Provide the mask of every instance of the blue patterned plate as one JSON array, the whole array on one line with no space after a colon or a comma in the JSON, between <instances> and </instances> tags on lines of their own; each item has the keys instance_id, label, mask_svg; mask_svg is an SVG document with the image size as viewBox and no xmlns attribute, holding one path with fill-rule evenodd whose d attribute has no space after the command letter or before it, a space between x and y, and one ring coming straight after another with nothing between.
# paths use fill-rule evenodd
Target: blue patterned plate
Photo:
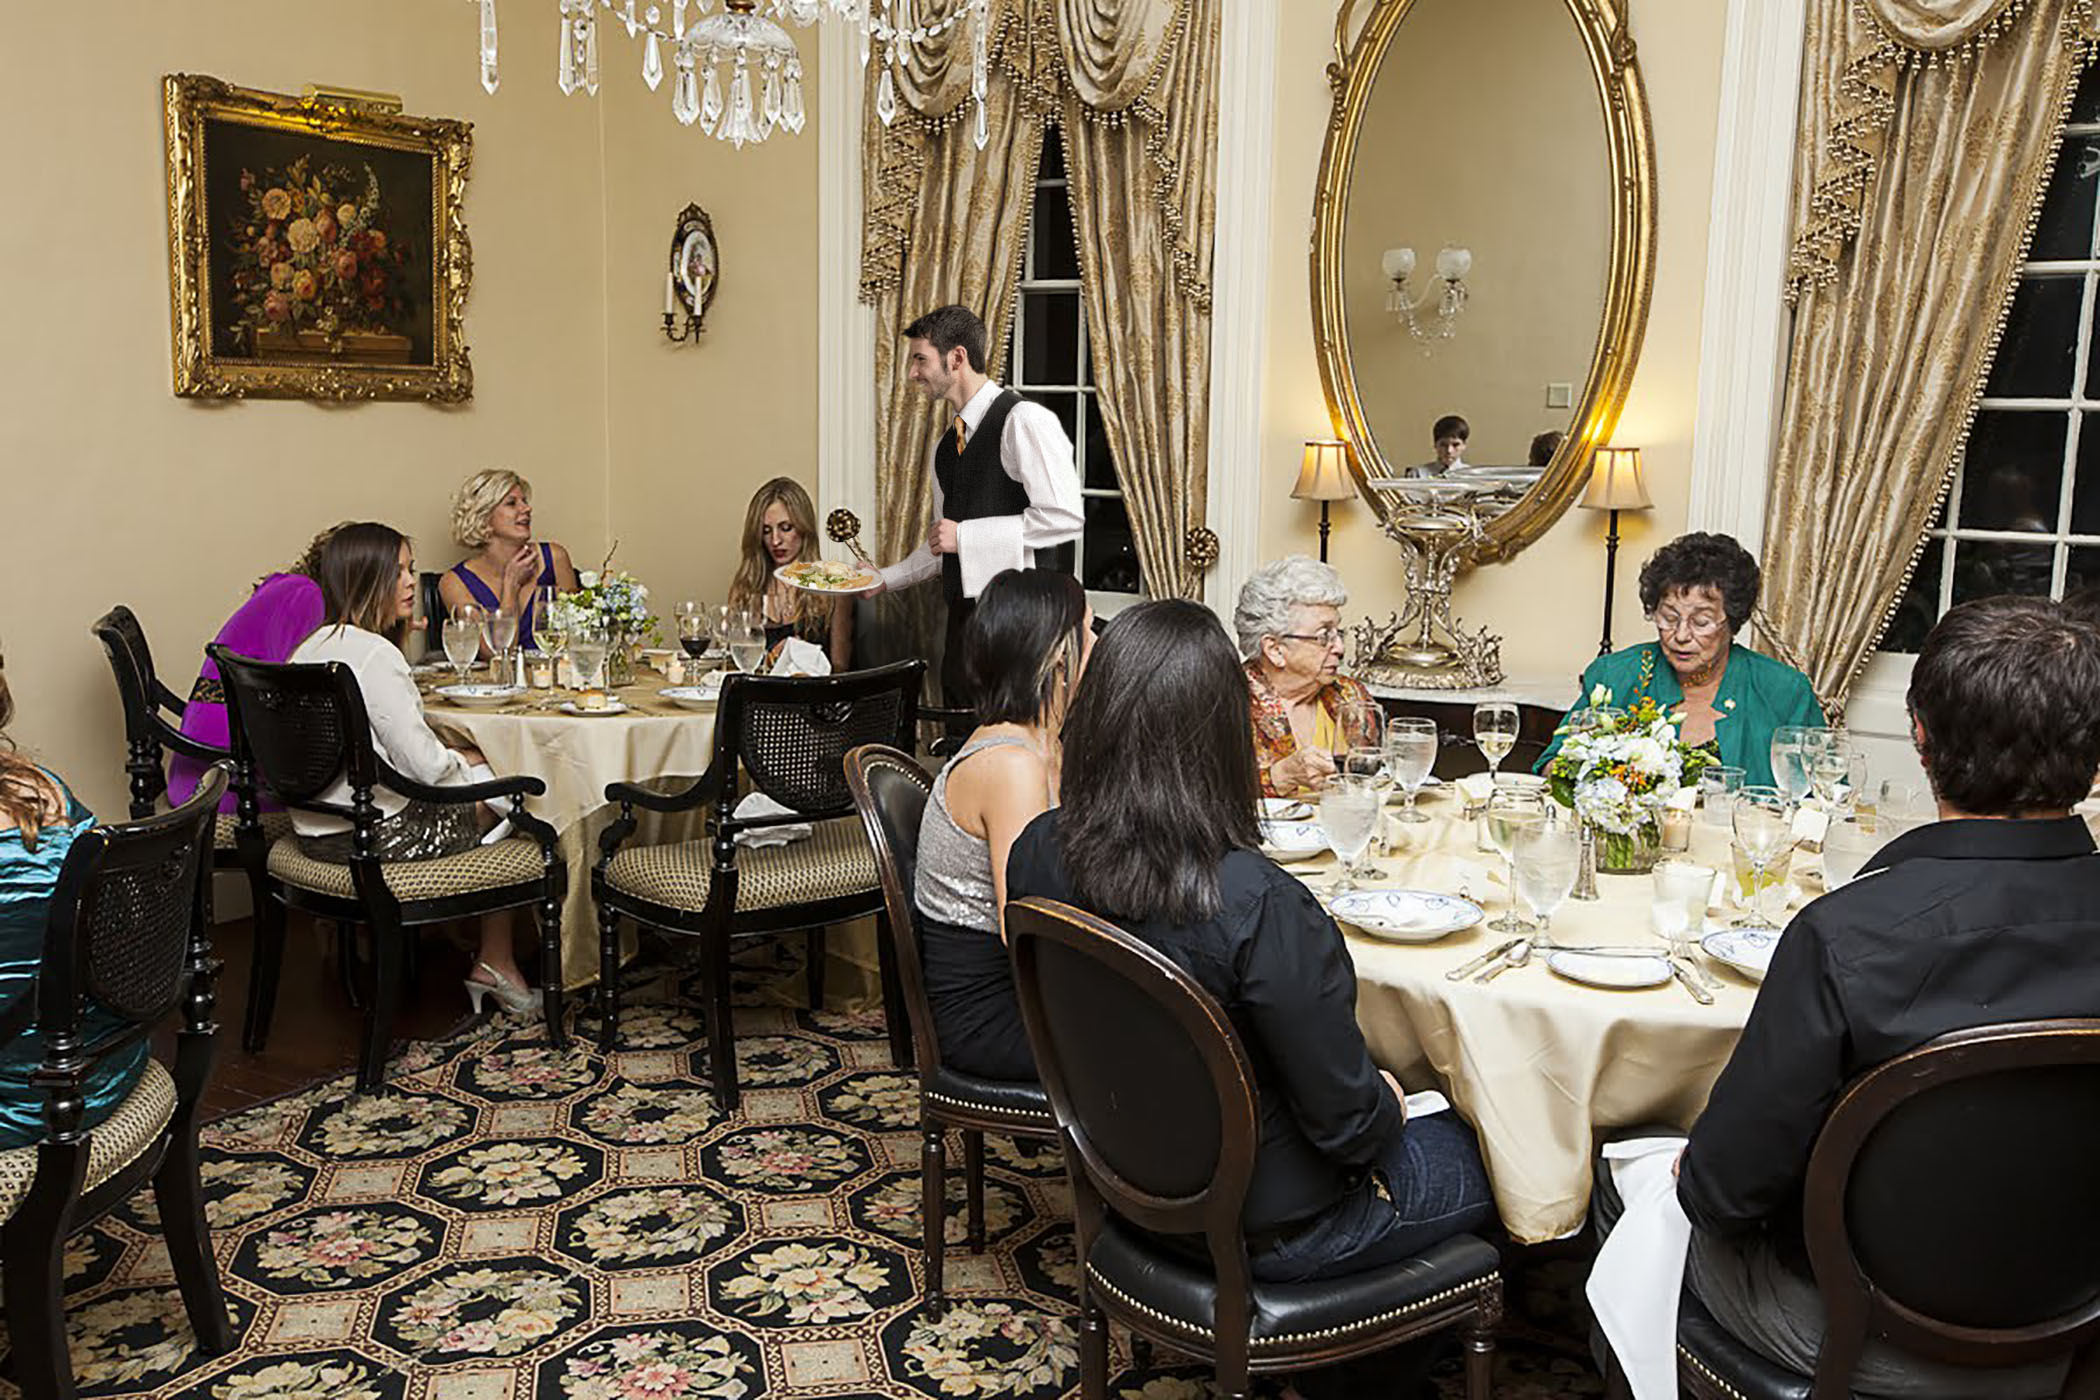
<instances>
[{"instance_id":1,"label":"blue patterned plate","mask_svg":"<svg viewBox=\"0 0 2100 1400\"><path fill-rule=\"evenodd\" d=\"M1260 823L1264 854L1280 864L1317 858L1330 848L1324 831L1316 821L1302 820L1264 820Z\"/></svg>"},{"instance_id":2,"label":"blue patterned plate","mask_svg":"<svg viewBox=\"0 0 2100 1400\"><path fill-rule=\"evenodd\" d=\"M1778 941L1778 931L1741 928L1725 928L1701 938L1700 947L1707 956L1756 983L1763 982Z\"/></svg>"},{"instance_id":3,"label":"blue patterned plate","mask_svg":"<svg viewBox=\"0 0 2100 1400\"><path fill-rule=\"evenodd\" d=\"M1485 915L1480 906L1465 898L1431 891L1395 889L1355 891L1338 896L1328 906L1335 917L1369 935L1387 941L1415 943L1433 941L1478 923Z\"/></svg>"},{"instance_id":4,"label":"blue patterned plate","mask_svg":"<svg viewBox=\"0 0 2100 1400\"><path fill-rule=\"evenodd\" d=\"M436 687L433 693L456 705L472 707L493 706L509 703L526 692L526 687L514 685L470 683Z\"/></svg>"}]
</instances>

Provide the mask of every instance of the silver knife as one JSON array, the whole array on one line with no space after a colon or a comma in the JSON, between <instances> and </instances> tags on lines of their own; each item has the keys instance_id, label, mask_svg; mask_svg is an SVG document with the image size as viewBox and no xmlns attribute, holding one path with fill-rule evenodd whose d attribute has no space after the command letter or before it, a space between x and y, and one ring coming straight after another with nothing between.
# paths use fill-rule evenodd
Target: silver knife
<instances>
[{"instance_id":1,"label":"silver knife","mask_svg":"<svg viewBox=\"0 0 2100 1400\"><path fill-rule=\"evenodd\" d=\"M1713 995L1695 981L1680 959L1670 958L1669 963L1670 970L1675 978L1700 1005L1711 1005L1714 1001Z\"/></svg>"},{"instance_id":2,"label":"silver knife","mask_svg":"<svg viewBox=\"0 0 2100 1400\"><path fill-rule=\"evenodd\" d=\"M1444 974L1448 980L1458 981L1478 971L1492 961L1506 953L1518 943L1521 938L1512 938Z\"/></svg>"}]
</instances>

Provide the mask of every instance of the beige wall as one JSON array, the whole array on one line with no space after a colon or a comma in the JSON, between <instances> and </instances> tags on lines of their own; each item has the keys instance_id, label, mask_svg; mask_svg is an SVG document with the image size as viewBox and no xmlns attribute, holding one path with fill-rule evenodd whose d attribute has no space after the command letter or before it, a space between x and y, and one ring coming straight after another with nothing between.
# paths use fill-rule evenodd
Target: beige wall
<instances>
[{"instance_id":1,"label":"beige wall","mask_svg":"<svg viewBox=\"0 0 2100 1400\"><path fill-rule=\"evenodd\" d=\"M667 97L639 84L637 50L608 28L601 95L563 99L554 85L554 24L538 5L504 6L502 90L492 99L479 88L472 6L383 0L348 9L221 0L122 5L123 29L87 25L68 7L11 6L10 50L29 55L0 98L13 138L0 151L0 183L10 206L0 228L11 328L0 351L0 469L5 469L0 634L19 711L11 732L105 814L123 807L121 726L109 673L86 628L109 605L126 601L140 614L171 686L186 691L197 650L259 574L288 560L317 528L345 517L381 517L415 535L424 567L448 566L447 498L460 479L482 465L509 464L535 482L539 530L593 563L619 533L622 559L666 594L726 578L729 518L778 447L781 468L813 476L814 431L796 367L814 358L814 132L736 155L669 118ZM398 92L411 112L464 117L476 127L467 205L475 268L466 326L477 381L473 401L455 409L418 404L200 403L171 395L160 75L181 70L282 92L312 81ZM706 345L669 348L657 330L670 221L690 199L711 209L724 242L725 276Z\"/></svg>"},{"instance_id":2,"label":"beige wall","mask_svg":"<svg viewBox=\"0 0 2100 1400\"><path fill-rule=\"evenodd\" d=\"M1645 344L1615 441L1643 447L1654 512L1624 517L1614 640L1622 645L1647 635L1631 585L1642 559L1683 527L1688 493L1724 13L1722 0L1634 6L1634 31L1656 139L1659 235L1655 288ZM1331 34L1324 24L1306 23L1291 9L1279 31L1268 359L1263 407L1260 557L1317 552L1317 508L1288 498L1304 438L1328 435L1328 419L1313 350L1307 257L1311 204L1330 99L1324 75ZM1551 531L1512 562L1480 568L1459 581L1455 610L1466 624L1491 626L1504 636L1504 662L1513 675L1565 677L1571 699L1577 670L1594 654L1601 609L1604 520L1572 507ZM1351 615L1385 615L1405 593L1398 549L1382 537L1368 508L1348 503L1336 506L1331 556L1352 589ZM1473 51L1453 57L1479 80L1479 103L1498 101L1493 52Z\"/></svg>"},{"instance_id":3,"label":"beige wall","mask_svg":"<svg viewBox=\"0 0 2100 1400\"><path fill-rule=\"evenodd\" d=\"M1609 268L1611 220L1608 156L1603 113L1578 30L1562 0L1416 0L1385 55L1368 104L1343 225L1343 311L1359 391L1373 436L1395 472L1432 459L1431 424L1445 413L1460 413L1472 427L1465 460L1480 465L1523 464L1534 433L1571 426L1570 410L1546 408L1548 383L1567 383L1579 394L1592 360ZM1447 242L1472 250L1469 297L1452 337L1426 349L1386 306L1390 284L1380 265L1386 248L1410 245L1418 258L1409 289L1416 300L1443 286L1433 272L1437 250ZM1416 314L1426 324L1434 321L1435 300Z\"/></svg>"}]
</instances>

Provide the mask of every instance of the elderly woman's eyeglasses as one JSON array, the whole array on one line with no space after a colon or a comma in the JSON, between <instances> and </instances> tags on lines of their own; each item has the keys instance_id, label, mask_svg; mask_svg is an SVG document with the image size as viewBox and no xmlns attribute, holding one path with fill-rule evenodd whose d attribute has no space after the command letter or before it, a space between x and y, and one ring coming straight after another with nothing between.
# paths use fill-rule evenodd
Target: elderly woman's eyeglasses
<instances>
[{"instance_id":1,"label":"elderly woman's eyeglasses","mask_svg":"<svg viewBox=\"0 0 2100 1400\"><path fill-rule=\"evenodd\" d=\"M1342 640L1343 634L1339 627L1330 626L1313 633L1303 634L1291 633L1277 634L1280 640L1288 640L1312 642L1324 649L1331 648Z\"/></svg>"},{"instance_id":2,"label":"elderly woman's eyeglasses","mask_svg":"<svg viewBox=\"0 0 2100 1400\"><path fill-rule=\"evenodd\" d=\"M1697 637L1709 637L1720 631L1726 624L1726 616L1716 613L1702 613L1682 615L1669 611L1659 610L1648 615L1660 634L1665 636L1684 632Z\"/></svg>"}]
</instances>

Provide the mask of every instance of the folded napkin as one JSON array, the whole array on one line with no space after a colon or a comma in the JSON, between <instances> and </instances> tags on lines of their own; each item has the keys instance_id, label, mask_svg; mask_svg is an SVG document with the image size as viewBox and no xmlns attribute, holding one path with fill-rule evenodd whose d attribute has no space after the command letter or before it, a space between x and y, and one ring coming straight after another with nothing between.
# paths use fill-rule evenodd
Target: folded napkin
<instances>
[{"instance_id":1,"label":"folded napkin","mask_svg":"<svg viewBox=\"0 0 2100 1400\"><path fill-rule=\"evenodd\" d=\"M1449 1100L1440 1092L1432 1089L1405 1094L1403 1100L1406 1119L1413 1120L1450 1110Z\"/></svg>"},{"instance_id":2,"label":"folded napkin","mask_svg":"<svg viewBox=\"0 0 2100 1400\"><path fill-rule=\"evenodd\" d=\"M1611 1142L1602 1149L1625 1210L1598 1253L1585 1289L1592 1311L1621 1366L1635 1400L1674 1400L1678 1393L1676 1358L1677 1314L1691 1227L1677 1198L1673 1164L1686 1142L1681 1136Z\"/></svg>"},{"instance_id":3,"label":"folded napkin","mask_svg":"<svg viewBox=\"0 0 2100 1400\"><path fill-rule=\"evenodd\" d=\"M1695 808L1700 793L1696 786L1683 786L1672 794L1665 804L1670 809L1679 811L1690 812Z\"/></svg>"},{"instance_id":4,"label":"folded napkin","mask_svg":"<svg viewBox=\"0 0 2100 1400\"><path fill-rule=\"evenodd\" d=\"M1455 781L1468 807L1485 804L1493 791L1493 778L1487 773L1467 774Z\"/></svg>"},{"instance_id":5,"label":"folded napkin","mask_svg":"<svg viewBox=\"0 0 2100 1400\"><path fill-rule=\"evenodd\" d=\"M826 653L821 647L796 637L789 637L782 642L767 673L778 676L799 676L822 677L831 675L831 667Z\"/></svg>"},{"instance_id":6,"label":"folded napkin","mask_svg":"<svg viewBox=\"0 0 2100 1400\"><path fill-rule=\"evenodd\" d=\"M481 845L493 845L509 837L513 833L512 823L506 815L481 836ZM496 775L491 767L485 763L468 765L465 785L472 785L495 780ZM492 812L500 811L492 803L481 803Z\"/></svg>"},{"instance_id":7,"label":"folded napkin","mask_svg":"<svg viewBox=\"0 0 2100 1400\"><path fill-rule=\"evenodd\" d=\"M812 836L813 826L807 823L789 823L739 833L735 839L738 845L751 849L784 845ZM735 817L745 819L791 815L793 810L760 792L752 792L740 801L735 809Z\"/></svg>"}]
</instances>

